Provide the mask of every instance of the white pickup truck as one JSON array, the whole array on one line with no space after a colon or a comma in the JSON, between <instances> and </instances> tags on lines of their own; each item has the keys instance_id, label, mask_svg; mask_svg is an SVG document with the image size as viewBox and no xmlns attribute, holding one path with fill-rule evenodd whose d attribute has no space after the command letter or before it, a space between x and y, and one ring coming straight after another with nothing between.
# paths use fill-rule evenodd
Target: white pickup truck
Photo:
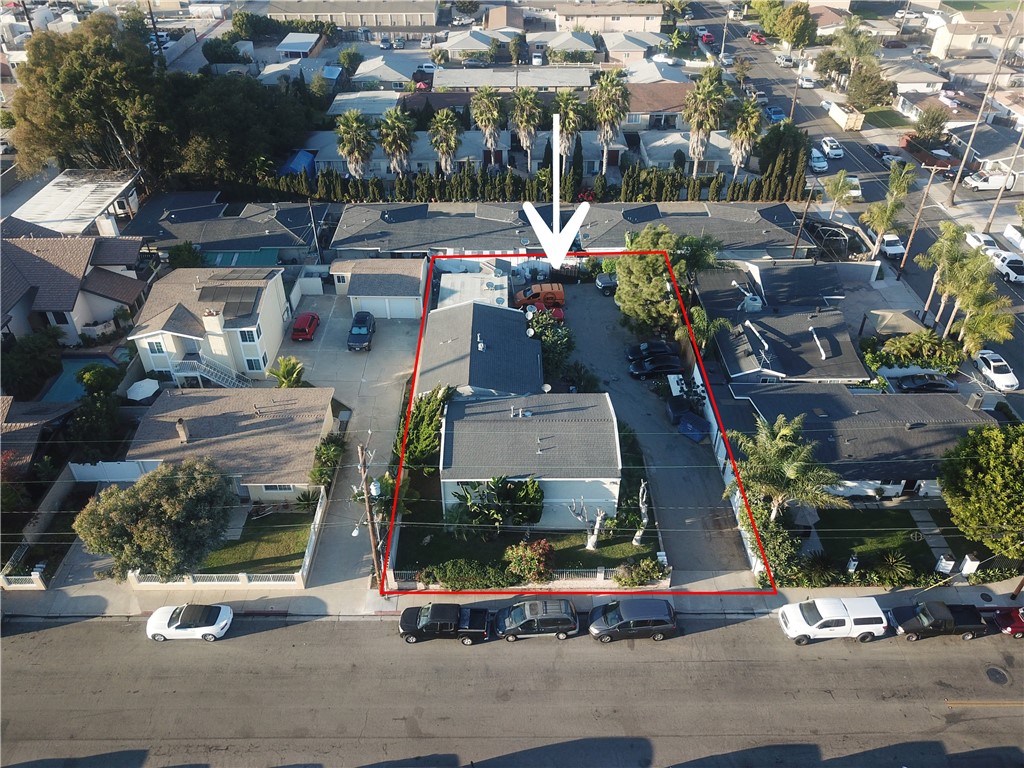
<instances>
[{"instance_id":1,"label":"white pickup truck","mask_svg":"<svg viewBox=\"0 0 1024 768\"><path fill-rule=\"evenodd\" d=\"M998 275L1007 283L1024 283L1024 258L1012 252L998 250L989 248L987 252L992 260Z\"/></svg>"}]
</instances>

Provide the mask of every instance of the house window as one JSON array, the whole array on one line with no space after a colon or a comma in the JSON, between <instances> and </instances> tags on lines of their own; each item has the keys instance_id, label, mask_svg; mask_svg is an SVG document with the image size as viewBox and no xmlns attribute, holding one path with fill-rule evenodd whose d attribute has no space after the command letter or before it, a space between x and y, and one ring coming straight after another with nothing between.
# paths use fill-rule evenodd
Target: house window
<instances>
[{"instance_id":1,"label":"house window","mask_svg":"<svg viewBox=\"0 0 1024 768\"><path fill-rule=\"evenodd\" d=\"M149 353L154 354L163 354L165 351L162 342L156 341L150 341L148 344Z\"/></svg>"},{"instance_id":2,"label":"house window","mask_svg":"<svg viewBox=\"0 0 1024 768\"><path fill-rule=\"evenodd\" d=\"M638 113L629 113L626 120L627 124L639 124L641 121L641 115Z\"/></svg>"},{"instance_id":3,"label":"house window","mask_svg":"<svg viewBox=\"0 0 1024 768\"><path fill-rule=\"evenodd\" d=\"M335 280L337 284L342 284L342 285L347 283L347 276L343 274L335 276Z\"/></svg>"},{"instance_id":4,"label":"house window","mask_svg":"<svg viewBox=\"0 0 1024 768\"><path fill-rule=\"evenodd\" d=\"M246 343L255 343L256 339L256 336L254 332L249 330L244 330L239 332L241 342Z\"/></svg>"},{"instance_id":5,"label":"house window","mask_svg":"<svg viewBox=\"0 0 1024 768\"><path fill-rule=\"evenodd\" d=\"M262 333L261 326L257 323L256 330L256 338L259 339L262 337Z\"/></svg>"},{"instance_id":6,"label":"house window","mask_svg":"<svg viewBox=\"0 0 1024 768\"><path fill-rule=\"evenodd\" d=\"M263 490L267 492L293 492L293 485L285 484L272 484L270 485L264 485Z\"/></svg>"},{"instance_id":7,"label":"house window","mask_svg":"<svg viewBox=\"0 0 1024 768\"><path fill-rule=\"evenodd\" d=\"M535 44L535 50L538 51L543 51L544 49L544 44L540 43L541 44Z\"/></svg>"},{"instance_id":8,"label":"house window","mask_svg":"<svg viewBox=\"0 0 1024 768\"><path fill-rule=\"evenodd\" d=\"M656 19L656 17L652 16L646 16L645 19L647 21L652 21Z\"/></svg>"},{"instance_id":9,"label":"house window","mask_svg":"<svg viewBox=\"0 0 1024 768\"><path fill-rule=\"evenodd\" d=\"M247 369L254 372L263 370L263 363L261 359L246 358L246 363Z\"/></svg>"},{"instance_id":10,"label":"house window","mask_svg":"<svg viewBox=\"0 0 1024 768\"><path fill-rule=\"evenodd\" d=\"M621 20L621 17L619 16L612 16L610 20L613 22L616 22Z\"/></svg>"},{"instance_id":11,"label":"house window","mask_svg":"<svg viewBox=\"0 0 1024 768\"><path fill-rule=\"evenodd\" d=\"M51 312L55 324L60 325L68 325L69 323L67 315L65 312Z\"/></svg>"},{"instance_id":12,"label":"house window","mask_svg":"<svg viewBox=\"0 0 1024 768\"><path fill-rule=\"evenodd\" d=\"M982 44L988 44L992 41L990 36L979 36L977 40L977 44L981 45Z\"/></svg>"},{"instance_id":13,"label":"house window","mask_svg":"<svg viewBox=\"0 0 1024 768\"><path fill-rule=\"evenodd\" d=\"M264 368L265 368L268 362L268 357L266 351L262 356L262 363Z\"/></svg>"}]
</instances>

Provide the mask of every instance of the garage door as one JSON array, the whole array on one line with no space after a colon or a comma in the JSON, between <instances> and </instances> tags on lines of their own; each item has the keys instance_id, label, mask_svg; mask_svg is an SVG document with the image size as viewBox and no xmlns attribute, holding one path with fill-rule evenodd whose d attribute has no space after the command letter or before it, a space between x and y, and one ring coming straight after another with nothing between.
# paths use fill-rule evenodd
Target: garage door
<instances>
[{"instance_id":1,"label":"garage door","mask_svg":"<svg viewBox=\"0 0 1024 768\"><path fill-rule=\"evenodd\" d=\"M353 312L360 311L370 311L376 318L389 319L419 319L421 315L420 300L415 297L350 297Z\"/></svg>"}]
</instances>

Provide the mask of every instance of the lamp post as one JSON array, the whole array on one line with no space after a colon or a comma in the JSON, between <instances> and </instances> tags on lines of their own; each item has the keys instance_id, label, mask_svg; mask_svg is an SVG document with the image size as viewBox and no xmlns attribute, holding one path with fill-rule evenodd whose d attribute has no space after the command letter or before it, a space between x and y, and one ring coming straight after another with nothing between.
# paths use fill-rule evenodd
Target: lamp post
<instances>
[{"instance_id":1,"label":"lamp post","mask_svg":"<svg viewBox=\"0 0 1024 768\"><path fill-rule=\"evenodd\" d=\"M913 240L918 228L922 213L926 206L925 204L936 173L943 168L939 166L920 166L930 172L929 180L923 193L905 248L904 255L897 270L896 280L900 281L908 258Z\"/></svg>"},{"instance_id":2,"label":"lamp post","mask_svg":"<svg viewBox=\"0 0 1024 768\"><path fill-rule=\"evenodd\" d=\"M357 446L360 476L360 480L368 523L368 528L373 568L378 590L382 592L385 586L383 578L378 548L378 540L376 528L376 516L372 508L371 499L371 489L368 480L368 472L365 447L361 444ZM380 492L380 484L375 482L378 496Z\"/></svg>"}]
</instances>

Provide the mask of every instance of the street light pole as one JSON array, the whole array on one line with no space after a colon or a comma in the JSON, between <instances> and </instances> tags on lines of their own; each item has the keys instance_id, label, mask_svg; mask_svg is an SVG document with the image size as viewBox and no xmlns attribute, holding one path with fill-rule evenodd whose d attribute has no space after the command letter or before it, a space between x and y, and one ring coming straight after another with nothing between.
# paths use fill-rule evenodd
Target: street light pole
<instances>
[{"instance_id":1,"label":"street light pole","mask_svg":"<svg viewBox=\"0 0 1024 768\"><path fill-rule=\"evenodd\" d=\"M920 166L930 172L929 179L922 196L921 202L916 213L912 227L906 243L904 255L900 263L897 271L896 280L900 281L908 258L913 240L918 228L922 213L925 207L928 197L929 192L936 174L943 167L937 166Z\"/></svg>"},{"instance_id":2,"label":"street light pole","mask_svg":"<svg viewBox=\"0 0 1024 768\"><path fill-rule=\"evenodd\" d=\"M373 569L378 588L382 593L385 585L383 580L378 547L376 524L376 517L372 509L370 492L368 480L368 470L366 462L365 447L361 444L357 446L361 486L363 494L367 519Z\"/></svg>"}]
</instances>

